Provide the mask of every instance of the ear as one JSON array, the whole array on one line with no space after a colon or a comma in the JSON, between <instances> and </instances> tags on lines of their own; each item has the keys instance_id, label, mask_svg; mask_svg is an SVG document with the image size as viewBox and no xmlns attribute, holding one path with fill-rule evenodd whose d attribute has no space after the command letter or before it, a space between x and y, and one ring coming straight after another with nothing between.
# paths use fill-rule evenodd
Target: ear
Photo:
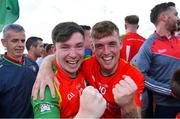
<instances>
[{"instance_id":1,"label":"ear","mask_svg":"<svg viewBox=\"0 0 180 119\"><path fill-rule=\"evenodd\" d=\"M29 51L35 52L34 51L36 50L34 46L32 45L31 44Z\"/></svg>"},{"instance_id":2,"label":"ear","mask_svg":"<svg viewBox=\"0 0 180 119\"><path fill-rule=\"evenodd\" d=\"M51 53L54 53L55 51L55 47L51 47L50 51L51 49Z\"/></svg>"},{"instance_id":3,"label":"ear","mask_svg":"<svg viewBox=\"0 0 180 119\"><path fill-rule=\"evenodd\" d=\"M7 40L5 39L1 39L1 42L4 47L7 47Z\"/></svg>"},{"instance_id":4,"label":"ear","mask_svg":"<svg viewBox=\"0 0 180 119\"><path fill-rule=\"evenodd\" d=\"M127 24L125 24L125 31L127 28Z\"/></svg>"},{"instance_id":5,"label":"ear","mask_svg":"<svg viewBox=\"0 0 180 119\"><path fill-rule=\"evenodd\" d=\"M139 27L139 25L137 25L137 30Z\"/></svg>"},{"instance_id":6,"label":"ear","mask_svg":"<svg viewBox=\"0 0 180 119\"><path fill-rule=\"evenodd\" d=\"M161 13L159 17L160 21L166 21L168 17L166 14L167 13Z\"/></svg>"},{"instance_id":7,"label":"ear","mask_svg":"<svg viewBox=\"0 0 180 119\"><path fill-rule=\"evenodd\" d=\"M56 47L54 47L54 54L56 50Z\"/></svg>"}]
</instances>

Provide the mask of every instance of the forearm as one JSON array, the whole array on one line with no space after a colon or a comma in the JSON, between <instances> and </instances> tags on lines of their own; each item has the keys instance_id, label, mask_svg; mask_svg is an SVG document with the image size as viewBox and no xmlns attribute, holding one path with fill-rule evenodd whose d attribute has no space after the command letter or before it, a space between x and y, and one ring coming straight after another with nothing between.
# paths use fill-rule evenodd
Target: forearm
<instances>
[{"instance_id":1,"label":"forearm","mask_svg":"<svg viewBox=\"0 0 180 119\"><path fill-rule=\"evenodd\" d=\"M138 108L137 108L135 103L133 101L132 104L128 104L122 107L121 106L121 110L122 118L140 118L141 117L140 114L140 108L138 111Z\"/></svg>"},{"instance_id":2,"label":"forearm","mask_svg":"<svg viewBox=\"0 0 180 119\"><path fill-rule=\"evenodd\" d=\"M34 100L36 100L38 95L38 92L40 92L40 96L43 101L44 97L44 91L46 86L48 85L51 91L52 97L55 97L55 92L53 84L54 74L52 70L52 64L55 58L55 55L50 55L46 57L45 58L42 63L40 67L39 71L37 75L36 80L33 86L32 93L32 97L33 95Z\"/></svg>"},{"instance_id":3,"label":"forearm","mask_svg":"<svg viewBox=\"0 0 180 119\"><path fill-rule=\"evenodd\" d=\"M40 67L40 71L44 69L52 69L52 65L54 60L55 60L55 55L53 54L54 55L49 55L45 57Z\"/></svg>"},{"instance_id":4,"label":"forearm","mask_svg":"<svg viewBox=\"0 0 180 119\"><path fill-rule=\"evenodd\" d=\"M171 85L160 82L156 81L156 80L149 77L145 75L145 87L150 90L159 94L170 96L171 95L171 91L170 86Z\"/></svg>"},{"instance_id":5,"label":"forearm","mask_svg":"<svg viewBox=\"0 0 180 119\"><path fill-rule=\"evenodd\" d=\"M145 79L145 87L150 90L159 94L166 95L171 95L170 85L166 83L160 82L155 78L152 78L152 74L151 76L148 75L153 73L150 73L152 66L151 67L152 62L152 58L154 57L151 51L151 47L148 45L151 43L145 42L141 48L137 55L137 62L134 62L134 63L142 73L144 75Z\"/></svg>"}]
</instances>

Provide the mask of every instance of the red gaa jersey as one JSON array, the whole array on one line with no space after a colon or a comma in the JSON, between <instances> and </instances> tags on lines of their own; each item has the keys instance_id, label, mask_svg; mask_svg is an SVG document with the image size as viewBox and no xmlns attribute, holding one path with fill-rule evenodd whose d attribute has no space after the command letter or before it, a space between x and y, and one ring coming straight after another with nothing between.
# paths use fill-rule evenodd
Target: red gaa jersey
<instances>
[{"instance_id":1,"label":"red gaa jersey","mask_svg":"<svg viewBox=\"0 0 180 119\"><path fill-rule=\"evenodd\" d=\"M135 101L137 105L137 106L141 106L141 101L140 97L143 91L144 87L144 78L142 74L133 66L121 59L120 59L119 63L120 62L116 71L112 76L108 76L108 77L101 75L100 70L100 65L94 56L92 58L85 60L83 64L83 71L84 75L86 78L88 83L98 89L99 91L107 101L107 107L105 112L102 117L105 118L116 118L121 117L121 108L115 103L114 98L112 92L112 90L117 83L121 80L123 79L122 76L123 75L127 75L131 77L134 81L136 84L138 88L136 93L135 96Z\"/></svg>"},{"instance_id":2,"label":"red gaa jersey","mask_svg":"<svg viewBox=\"0 0 180 119\"><path fill-rule=\"evenodd\" d=\"M59 91L61 95L61 99L62 101L60 105L61 109L60 110L60 117L63 118L67 118L74 117L77 113L79 109L80 103L80 96L82 91L85 87L85 81L84 77L81 72L82 71L79 71L77 77L73 79L70 78L62 69L57 63L56 61L55 63L55 67L56 65L57 70L55 74L58 80L60 85L59 86Z\"/></svg>"},{"instance_id":3,"label":"red gaa jersey","mask_svg":"<svg viewBox=\"0 0 180 119\"><path fill-rule=\"evenodd\" d=\"M126 33L128 34L124 35L124 37L121 42L122 46L122 47L120 51L120 58L121 58L127 61L128 62L130 62L133 57L137 54L141 46L145 40L145 38L144 38L138 34L136 33Z\"/></svg>"}]
</instances>

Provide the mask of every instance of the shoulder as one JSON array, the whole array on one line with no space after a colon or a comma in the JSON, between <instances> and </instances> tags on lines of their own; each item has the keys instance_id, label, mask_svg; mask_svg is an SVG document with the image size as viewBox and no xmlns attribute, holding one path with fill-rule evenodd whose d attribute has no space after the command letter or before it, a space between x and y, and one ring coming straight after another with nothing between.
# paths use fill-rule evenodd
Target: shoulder
<instances>
[{"instance_id":1,"label":"shoulder","mask_svg":"<svg viewBox=\"0 0 180 119\"><path fill-rule=\"evenodd\" d=\"M92 58L87 58L83 60L83 67L85 66L89 66L88 67L93 65L96 61L96 60L95 56L90 57Z\"/></svg>"},{"instance_id":2,"label":"shoulder","mask_svg":"<svg viewBox=\"0 0 180 119\"><path fill-rule=\"evenodd\" d=\"M129 64L129 68L127 72L126 72L128 76L132 79L133 79L133 80L136 84L138 88L138 90L143 90L144 88L144 76L139 69L134 66L130 65Z\"/></svg>"},{"instance_id":3,"label":"shoulder","mask_svg":"<svg viewBox=\"0 0 180 119\"><path fill-rule=\"evenodd\" d=\"M139 34L137 32L136 34L137 38L143 41L147 40L145 39L147 38L145 38Z\"/></svg>"},{"instance_id":4,"label":"shoulder","mask_svg":"<svg viewBox=\"0 0 180 119\"><path fill-rule=\"evenodd\" d=\"M139 69L131 62L129 64L130 70L134 71L134 73L135 71L137 75L139 75L143 76L143 75Z\"/></svg>"},{"instance_id":5,"label":"shoulder","mask_svg":"<svg viewBox=\"0 0 180 119\"><path fill-rule=\"evenodd\" d=\"M4 60L2 55L0 55L0 62L1 64L3 60Z\"/></svg>"},{"instance_id":6,"label":"shoulder","mask_svg":"<svg viewBox=\"0 0 180 119\"><path fill-rule=\"evenodd\" d=\"M43 58L41 57L37 59L36 62L38 65L39 66L40 66L43 60Z\"/></svg>"},{"instance_id":7,"label":"shoulder","mask_svg":"<svg viewBox=\"0 0 180 119\"><path fill-rule=\"evenodd\" d=\"M2 79L2 76L3 76L7 73L6 72L9 68L8 63L3 57L2 55L0 58L0 73L4 74L3 75L2 74L0 79ZM7 69L7 67L8 67L8 68Z\"/></svg>"},{"instance_id":8,"label":"shoulder","mask_svg":"<svg viewBox=\"0 0 180 119\"><path fill-rule=\"evenodd\" d=\"M25 59L24 63L25 61L24 65L28 67L34 71L34 72L38 72L39 68L38 64L34 61L29 58L30 57L24 56L24 61Z\"/></svg>"},{"instance_id":9,"label":"shoulder","mask_svg":"<svg viewBox=\"0 0 180 119\"><path fill-rule=\"evenodd\" d=\"M126 39L124 38L128 35L126 34L122 34L124 35L120 35L119 38L120 41L124 39Z\"/></svg>"},{"instance_id":10,"label":"shoulder","mask_svg":"<svg viewBox=\"0 0 180 119\"><path fill-rule=\"evenodd\" d=\"M26 64L30 64L37 65L37 63L28 57L26 56L24 56L24 60Z\"/></svg>"},{"instance_id":11,"label":"shoulder","mask_svg":"<svg viewBox=\"0 0 180 119\"><path fill-rule=\"evenodd\" d=\"M135 66L131 63L129 63L123 60L120 61L123 62L125 66L124 67L124 71L126 67L126 72L124 73L134 79L143 80L144 80L144 77L140 70Z\"/></svg>"},{"instance_id":12,"label":"shoulder","mask_svg":"<svg viewBox=\"0 0 180 119\"><path fill-rule=\"evenodd\" d=\"M150 35L145 42L145 44L152 44L155 40L160 39L160 35L159 37L156 33L154 33Z\"/></svg>"},{"instance_id":13,"label":"shoulder","mask_svg":"<svg viewBox=\"0 0 180 119\"><path fill-rule=\"evenodd\" d=\"M12 63L8 62L4 57L2 54L0 57L0 68L3 68L1 67L6 66L7 68L7 65L12 65Z\"/></svg>"},{"instance_id":14,"label":"shoulder","mask_svg":"<svg viewBox=\"0 0 180 119\"><path fill-rule=\"evenodd\" d=\"M127 68L127 71L130 70L137 72L141 72L140 71L133 63L129 62L125 61L127 60L121 59L120 58L120 62Z\"/></svg>"},{"instance_id":15,"label":"shoulder","mask_svg":"<svg viewBox=\"0 0 180 119\"><path fill-rule=\"evenodd\" d=\"M124 75L126 75L130 77L136 84L138 88L138 89L142 90L144 87L144 76L140 71L140 70L136 68L136 67L122 59L120 59L120 64L119 66L116 74L119 75L119 74Z\"/></svg>"},{"instance_id":16,"label":"shoulder","mask_svg":"<svg viewBox=\"0 0 180 119\"><path fill-rule=\"evenodd\" d=\"M154 33L155 34L150 35L144 42L141 47L140 51L138 52L143 52L141 51L145 52L143 51L147 52L151 52L151 49L155 40L159 39L159 36L158 35Z\"/></svg>"}]
</instances>

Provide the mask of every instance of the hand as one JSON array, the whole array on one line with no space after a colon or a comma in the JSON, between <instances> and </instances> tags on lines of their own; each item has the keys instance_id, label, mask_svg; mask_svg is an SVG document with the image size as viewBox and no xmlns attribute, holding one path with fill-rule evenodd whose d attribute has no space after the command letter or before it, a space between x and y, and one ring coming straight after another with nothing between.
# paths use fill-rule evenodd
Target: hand
<instances>
[{"instance_id":1,"label":"hand","mask_svg":"<svg viewBox=\"0 0 180 119\"><path fill-rule=\"evenodd\" d=\"M80 106L79 111L75 118L98 118L102 116L106 108L106 101L103 97L98 91L98 90L91 86L86 87L83 91L81 96L80 97Z\"/></svg>"},{"instance_id":2,"label":"hand","mask_svg":"<svg viewBox=\"0 0 180 119\"><path fill-rule=\"evenodd\" d=\"M50 89L52 97L54 98L56 94L55 91L53 83L54 75L53 71L52 70L52 60L53 60L55 56L46 56L48 57L44 59L43 62L40 67L38 74L36 78L36 80L33 86L32 93L33 99L36 100L38 96L39 92L40 89L40 97L42 101L44 98L45 87L48 85Z\"/></svg>"},{"instance_id":3,"label":"hand","mask_svg":"<svg viewBox=\"0 0 180 119\"><path fill-rule=\"evenodd\" d=\"M129 76L123 75L124 80L120 80L119 83L116 84L112 91L113 91L114 98L115 102L116 103L121 107L125 106L129 104L133 104L134 98L135 92L136 94L137 87L135 83Z\"/></svg>"}]
</instances>

